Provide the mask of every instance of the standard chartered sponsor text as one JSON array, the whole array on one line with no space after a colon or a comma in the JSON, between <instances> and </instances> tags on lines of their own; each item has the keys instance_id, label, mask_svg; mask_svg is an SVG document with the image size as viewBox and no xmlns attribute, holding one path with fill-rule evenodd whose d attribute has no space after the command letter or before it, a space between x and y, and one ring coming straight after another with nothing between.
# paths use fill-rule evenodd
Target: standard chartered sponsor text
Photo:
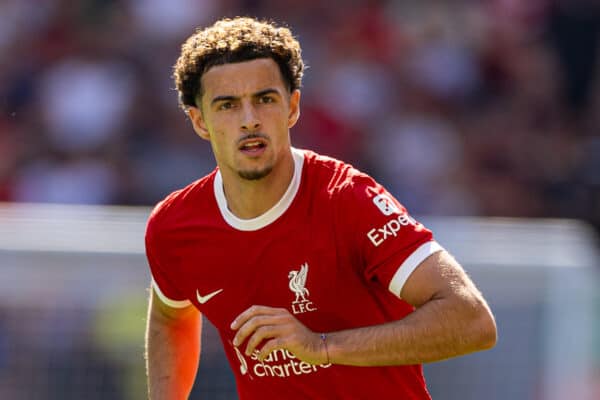
<instances>
[{"instance_id":1,"label":"standard chartered sponsor text","mask_svg":"<svg viewBox=\"0 0 600 400\"><path fill-rule=\"evenodd\" d=\"M261 363L258 359L259 352L257 350L249 357L254 363L252 370L255 376L260 377L279 377L284 378L296 375L310 374L316 372L321 368L328 368L333 364L325 364L315 365L299 360L290 352L284 349L279 349L274 351Z\"/></svg>"}]
</instances>

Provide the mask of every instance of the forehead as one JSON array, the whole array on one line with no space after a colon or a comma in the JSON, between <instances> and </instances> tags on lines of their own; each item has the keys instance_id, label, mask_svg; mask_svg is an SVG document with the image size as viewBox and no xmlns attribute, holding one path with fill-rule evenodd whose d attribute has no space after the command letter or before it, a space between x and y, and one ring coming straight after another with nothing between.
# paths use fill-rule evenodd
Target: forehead
<instances>
[{"instance_id":1,"label":"forehead","mask_svg":"<svg viewBox=\"0 0 600 400\"><path fill-rule=\"evenodd\" d=\"M209 99L216 96L242 96L252 94L267 88L279 89L282 95L286 89L278 66L276 62L270 58L262 58L253 60L214 66L204 73L201 79L204 95L204 97Z\"/></svg>"}]
</instances>

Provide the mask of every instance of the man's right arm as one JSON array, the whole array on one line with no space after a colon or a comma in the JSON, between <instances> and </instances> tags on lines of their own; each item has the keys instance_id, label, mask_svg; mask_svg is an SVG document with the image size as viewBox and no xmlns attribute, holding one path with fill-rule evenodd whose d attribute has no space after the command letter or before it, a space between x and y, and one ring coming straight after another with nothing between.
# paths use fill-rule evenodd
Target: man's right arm
<instances>
[{"instance_id":1,"label":"man's right arm","mask_svg":"<svg viewBox=\"0 0 600 400\"><path fill-rule=\"evenodd\" d=\"M150 400L184 400L188 398L192 388L198 368L201 344L201 327L202 321L200 312L192 305L182 308L173 308L162 302L151 286L148 310L146 334L146 368L148 380L148 392Z\"/></svg>"}]
</instances>

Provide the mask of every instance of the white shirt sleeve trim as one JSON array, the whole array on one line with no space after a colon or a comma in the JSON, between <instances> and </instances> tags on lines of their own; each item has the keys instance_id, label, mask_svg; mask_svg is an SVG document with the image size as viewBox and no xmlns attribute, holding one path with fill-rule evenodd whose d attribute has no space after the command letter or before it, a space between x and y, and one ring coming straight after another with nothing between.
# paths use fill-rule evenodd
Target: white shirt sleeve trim
<instances>
[{"instance_id":1,"label":"white shirt sleeve trim","mask_svg":"<svg viewBox=\"0 0 600 400\"><path fill-rule=\"evenodd\" d=\"M400 266L392 278L389 285L389 290L399 298L401 298L400 294L404 285L412 273L427 257L436 252L444 250L436 241L431 241L423 244L412 253Z\"/></svg>"},{"instance_id":2,"label":"white shirt sleeve trim","mask_svg":"<svg viewBox=\"0 0 600 400\"><path fill-rule=\"evenodd\" d=\"M164 295L163 293L154 279L152 279L152 285L156 293L162 302L173 308L183 308L188 306L192 304L189 300L183 300L179 301L173 300Z\"/></svg>"}]
</instances>

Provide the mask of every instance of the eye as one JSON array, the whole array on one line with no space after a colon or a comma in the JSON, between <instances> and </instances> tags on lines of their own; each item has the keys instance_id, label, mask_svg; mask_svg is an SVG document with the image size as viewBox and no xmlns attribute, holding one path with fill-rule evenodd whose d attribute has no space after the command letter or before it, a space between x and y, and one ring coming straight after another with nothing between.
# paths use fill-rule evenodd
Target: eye
<instances>
[{"instance_id":1,"label":"eye","mask_svg":"<svg viewBox=\"0 0 600 400\"><path fill-rule=\"evenodd\" d=\"M225 101L223 102L222 102L218 105L217 110L228 110L232 108L233 108L233 103L229 101Z\"/></svg>"},{"instance_id":2,"label":"eye","mask_svg":"<svg viewBox=\"0 0 600 400\"><path fill-rule=\"evenodd\" d=\"M266 95L260 97L259 102L264 104L273 103L275 100L272 96Z\"/></svg>"}]
</instances>

